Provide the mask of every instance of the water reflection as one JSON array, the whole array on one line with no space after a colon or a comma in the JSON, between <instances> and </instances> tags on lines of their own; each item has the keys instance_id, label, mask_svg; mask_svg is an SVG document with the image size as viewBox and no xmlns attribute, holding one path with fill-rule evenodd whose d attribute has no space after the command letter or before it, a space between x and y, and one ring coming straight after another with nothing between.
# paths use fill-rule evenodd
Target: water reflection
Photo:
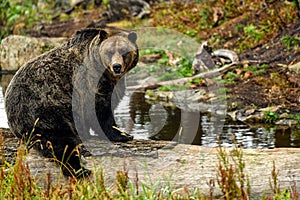
<instances>
[{"instance_id":1,"label":"water reflection","mask_svg":"<svg viewBox=\"0 0 300 200\"><path fill-rule=\"evenodd\" d=\"M252 128L241 122L235 122L227 120L220 122L220 118L210 113L204 113L188 111L183 111L176 107L168 106L159 102L149 102L145 97L144 93L126 91L126 94L115 111L115 118L118 125L137 139L172 140L182 143L209 146L218 146L219 140L222 145L228 147L233 146L233 140L232 135L234 135L237 142L245 148L264 148L287 147L300 147L300 127L267 127L264 125L258 125ZM0 98L0 127L8 127L6 116L4 109L4 102L3 95L13 75L4 75L1 77Z\"/></svg>"},{"instance_id":2,"label":"water reflection","mask_svg":"<svg viewBox=\"0 0 300 200\"><path fill-rule=\"evenodd\" d=\"M241 122L235 122L227 120L223 123L219 123L219 118L214 116L210 113L190 112L183 112L176 107L164 106L158 102L154 103L146 100L143 93L133 93L127 92L126 96L124 97L123 102L129 102L127 106L121 105L115 110L117 123L122 127L127 127L126 131L132 134L137 138L141 139L170 140L176 141L181 143L201 145L213 147L218 146L220 141L222 146L231 147L234 143L233 134L237 143L243 146L243 148L264 148L287 147L300 147L300 130L296 127L268 127L262 124L252 128Z\"/></svg>"}]
</instances>

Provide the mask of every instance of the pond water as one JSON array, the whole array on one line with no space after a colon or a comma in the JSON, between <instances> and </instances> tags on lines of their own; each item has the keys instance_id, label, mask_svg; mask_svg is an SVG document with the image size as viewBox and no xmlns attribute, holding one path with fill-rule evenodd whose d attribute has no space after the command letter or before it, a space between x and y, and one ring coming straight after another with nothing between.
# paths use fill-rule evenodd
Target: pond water
<instances>
[{"instance_id":1,"label":"pond water","mask_svg":"<svg viewBox=\"0 0 300 200\"><path fill-rule=\"evenodd\" d=\"M300 147L300 130L296 128L286 127L281 127L258 125L251 127L241 122L228 121L225 117L219 117L207 112L195 112L183 111L176 107L172 106L168 106L159 102L149 102L145 97L144 93L126 91L126 94L115 111L115 118L118 125L121 129L131 134L137 139L173 140L182 143L200 145L213 147L218 146L219 142L224 146L228 147L233 146L233 134L235 137L236 142L246 148L264 148L287 147ZM13 75L4 75L1 77L0 98L0 127L8 127L7 120L4 108L3 89L4 91Z\"/></svg>"}]
</instances>

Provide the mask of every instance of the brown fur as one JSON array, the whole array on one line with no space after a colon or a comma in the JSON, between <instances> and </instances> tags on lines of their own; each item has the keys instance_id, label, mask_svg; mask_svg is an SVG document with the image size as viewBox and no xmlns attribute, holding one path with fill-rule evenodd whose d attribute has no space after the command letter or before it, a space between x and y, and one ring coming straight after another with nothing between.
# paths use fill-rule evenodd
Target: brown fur
<instances>
[{"instance_id":1,"label":"brown fur","mask_svg":"<svg viewBox=\"0 0 300 200\"><path fill-rule=\"evenodd\" d=\"M55 157L67 167L61 166L65 175L75 175L79 177L90 173L89 171L81 167L79 157L72 151L79 148L82 139L90 138L89 130L93 129L100 138L107 138L113 141L127 141L133 138L113 128L115 124L112 108L117 104L118 96L122 95L124 87L122 76L135 66L138 60L138 52L135 33L114 30L110 32L106 30L92 29L84 29L79 31L66 43L30 61L19 69L12 80L6 92L5 99L5 106L9 125L13 133L19 137L33 142L39 141L37 148L47 157ZM112 93L117 85L122 93ZM48 141L52 144L52 149L47 146ZM83 146L80 152L87 153ZM34 128L34 123L38 119ZM65 147L67 150L64 155Z\"/></svg>"}]
</instances>

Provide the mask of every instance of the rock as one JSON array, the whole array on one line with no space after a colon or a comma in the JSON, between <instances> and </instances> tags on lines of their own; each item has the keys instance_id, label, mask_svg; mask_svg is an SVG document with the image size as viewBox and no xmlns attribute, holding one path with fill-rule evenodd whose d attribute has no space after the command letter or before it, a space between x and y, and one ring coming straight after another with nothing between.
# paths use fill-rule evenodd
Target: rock
<instances>
[{"instance_id":1,"label":"rock","mask_svg":"<svg viewBox=\"0 0 300 200\"><path fill-rule=\"evenodd\" d=\"M38 38L16 35L10 35L2 40L0 46L0 66L2 71L15 71L19 69L24 63L33 58L62 44L67 38L45 38L47 37Z\"/></svg>"},{"instance_id":2,"label":"rock","mask_svg":"<svg viewBox=\"0 0 300 200\"><path fill-rule=\"evenodd\" d=\"M279 118L282 119L289 118L291 116L287 113L283 113L279 115Z\"/></svg>"},{"instance_id":3,"label":"rock","mask_svg":"<svg viewBox=\"0 0 300 200\"><path fill-rule=\"evenodd\" d=\"M251 108L250 110L245 110L247 111L241 110L236 113L236 119L243 122L248 123L260 123L265 121L265 116L263 112L255 110L253 112Z\"/></svg>"},{"instance_id":4,"label":"rock","mask_svg":"<svg viewBox=\"0 0 300 200\"><path fill-rule=\"evenodd\" d=\"M150 6L146 1L142 0L121 0L117 1L113 0L108 3L108 7L107 12L108 21L114 21L123 20L125 16L126 17L130 16L135 17L141 19L145 17L150 15L151 11L151 7ZM119 11L122 10L122 12Z\"/></svg>"},{"instance_id":5,"label":"rock","mask_svg":"<svg viewBox=\"0 0 300 200\"><path fill-rule=\"evenodd\" d=\"M289 127L294 126L298 124L298 121L297 120L289 119L282 119L280 120L275 123L276 125L289 126Z\"/></svg>"},{"instance_id":6,"label":"rock","mask_svg":"<svg viewBox=\"0 0 300 200\"><path fill-rule=\"evenodd\" d=\"M289 70L297 73L300 74L300 62L298 63L297 63L288 67Z\"/></svg>"},{"instance_id":7,"label":"rock","mask_svg":"<svg viewBox=\"0 0 300 200\"><path fill-rule=\"evenodd\" d=\"M277 112L283 107L280 105L276 106L272 106L264 108L259 109L259 111L264 112L268 112L266 111L273 112Z\"/></svg>"}]
</instances>

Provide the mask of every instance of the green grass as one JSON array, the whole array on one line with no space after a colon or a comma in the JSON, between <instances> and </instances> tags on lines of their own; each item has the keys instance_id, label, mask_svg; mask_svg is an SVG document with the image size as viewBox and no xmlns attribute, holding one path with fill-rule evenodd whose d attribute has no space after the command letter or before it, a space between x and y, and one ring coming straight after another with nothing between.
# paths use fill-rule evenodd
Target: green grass
<instances>
[{"instance_id":1,"label":"green grass","mask_svg":"<svg viewBox=\"0 0 300 200\"><path fill-rule=\"evenodd\" d=\"M148 74L149 74L153 77L157 77L159 81L163 81L181 78L191 76L193 75L192 62L192 60L177 55L173 52L168 52L168 55L165 50L149 49L144 49L143 51L142 49L140 55L143 56L158 54L161 55L157 59L154 64L143 66L142 69L137 67L130 73L136 73L141 70L146 70ZM176 64L171 64L172 61L170 61L170 56L172 56L174 60L178 60L174 63Z\"/></svg>"},{"instance_id":2,"label":"green grass","mask_svg":"<svg viewBox=\"0 0 300 200\"><path fill-rule=\"evenodd\" d=\"M187 90L189 87L189 85L188 84L184 85L180 85L172 84L170 85L162 86L158 88L158 91L172 92L177 91Z\"/></svg>"},{"instance_id":3,"label":"green grass","mask_svg":"<svg viewBox=\"0 0 300 200\"><path fill-rule=\"evenodd\" d=\"M273 123L280 119L279 113L278 115L276 112L270 111L265 111L264 116L265 114L266 120L265 118L266 123Z\"/></svg>"},{"instance_id":4,"label":"green grass","mask_svg":"<svg viewBox=\"0 0 300 200\"><path fill-rule=\"evenodd\" d=\"M228 85L236 83L236 80L238 80L240 76L237 74L233 72L227 72L224 76L222 80L219 81L220 84Z\"/></svg>"},{"instance_id":5,"label":"green grass","mask_svg":"<svg viewBox=\"0 0 300 200\"><path fill-rule=\"evenodd\" d=\"M246 72L247 71L253 72L254 75L260 75L265 74L267 73L267 69L270 67L266 64L261 64L263 65L252 65L246 68Z\"/></svg>"},{"instance_id":6,"label":"green grass","mask_svg":"<svg viewBox=\"0 0 300 200\"><path fill-rule=\"evenodd\" d=\"M262 39L263 35L263 33L259 28L252 24L249 25L244 27L243 30L245 34L247 39L251 39L250 38L256 41L258 41Z\"/></svg>"},{"instance_id":7,"label":"green grass","mask_svg":"<svg viewBox=\"0 0 300 200\"><path fill-rule=\"evenodd\" d=\"M283 36L281 40L282 42L287 48L289 51L293 46L295 47L299 47L300 39L299 37L293 37L288 35L284 35L286 36Z\"/></svg>"},{"instance_id":8,"label":"green grass","mask_svg":"<svg viewBox=\"0 0 300 200\"><path fill-rule=\"evenodd\" d=\"M291 119L295 120L300 121L300 114L298 115L294 115L292 114L288 117Z\"/></svg>"}]
</instances>

